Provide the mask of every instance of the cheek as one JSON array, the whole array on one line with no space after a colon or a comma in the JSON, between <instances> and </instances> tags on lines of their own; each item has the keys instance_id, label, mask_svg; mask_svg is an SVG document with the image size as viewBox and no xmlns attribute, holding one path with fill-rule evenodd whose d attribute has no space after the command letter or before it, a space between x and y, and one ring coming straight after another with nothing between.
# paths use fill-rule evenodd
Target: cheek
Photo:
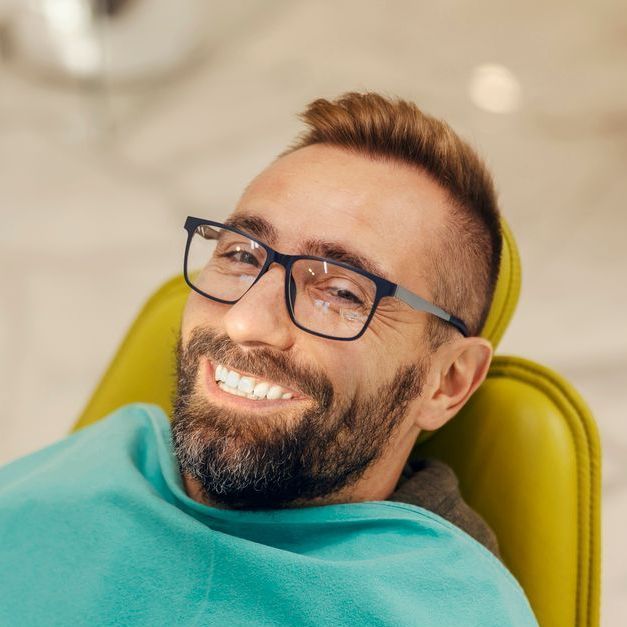
<instances>
[{"instance_id":1,"label":"cheek","mask_svg":"<svg viewBox=\"0 0 627 627\"><path fill-rule=\"evenodd\" d=\"M209 328L214 327L219 320L220 312L220 304L211 301L192 291L188 297L182 316L181 327L181 333L184 345L186 344L191 333L195 328L200 327Z\"/></svg>"},{"instance_id":2,"label":"cheek","mask_svg":"<svg viewBox=\"0 0 627 627\"><path fill-rule=\"evenodd\" d=\"M346 342L333 352L333 359L327 356L328 372L338 393L343 396L352 398L356 394L361 396L364 392L368 393L377 382L381 375L381 370L379 366L381 362L381 356L374 350L370 343L357 341L353 342Z\"/></svg>"},{"instance_id":3,"label":"cheek","mask_svg":"<svg viewBox=\"0 0 627 627\"><path fill-rule=\"evenodd\" d=\"M366 396L370 395L383 385L390 383L398 372L399 367L418 362L424 354L413 347L417 346L415 338L406 336L400 337L391 336L385 344L379 342L371 343L364 355L360 357L360 378L359 393Z\"/></svg>"}]
</instances>

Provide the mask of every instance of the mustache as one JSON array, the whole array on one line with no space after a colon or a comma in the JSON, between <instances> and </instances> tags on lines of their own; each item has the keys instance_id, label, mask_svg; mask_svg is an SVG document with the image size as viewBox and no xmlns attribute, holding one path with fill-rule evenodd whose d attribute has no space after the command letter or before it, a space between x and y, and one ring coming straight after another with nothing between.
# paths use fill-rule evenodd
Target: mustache
<instances>
[{"instance_id":1,"label":"mustache","mask_svg":"<svg viewBox=\"0 0 627 627\"><path fill-rule=\"evenodd\" d=\"M236 370L246 371L257 375L261 379L268 379L296 390L314 399L323 407L328 407L333 403L334 389L331 381L325 373L307 366L294 363L292 359L283 353L264 348L243 351L226 335L218 333L211 329L196 327L191 333L187 346L182 347L182 339L179 335L178 349L183 361L197 371L202 357Z\"/></svg>"}]
</instances>

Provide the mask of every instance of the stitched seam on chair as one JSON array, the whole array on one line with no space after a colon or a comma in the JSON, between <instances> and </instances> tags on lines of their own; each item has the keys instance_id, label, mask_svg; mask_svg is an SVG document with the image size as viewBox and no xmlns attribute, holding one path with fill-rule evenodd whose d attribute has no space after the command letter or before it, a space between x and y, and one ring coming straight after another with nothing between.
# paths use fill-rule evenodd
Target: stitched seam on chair
<instances>
[{"instance_id":1,"label":"stitched seam on chair","mask_svg":"<svg viewBox=\"0 0 627 627\"><path fill-rule=\"evenodd\" d=\"M519 380L537 389L541 388L537 381L530 381L528 377L522 376L520 372L516 372L516 368L526 374L546 374L520 363L513 363L505 364L506 371L501 373L495 372L495 376L515 376ZM581 611L579 599L581 599L583 575L579 566L579 559L578 561L576 583L576 589L577 597L575 601L575 613L576 625L581 625ZM581 523L582 513L582 508L580 496L581 484L579 473L577 473L577 482L578 486L577 497L577 512L578 526L577 530L578 546L578 551L581 551L582 540L583 532ZM568 412L564 412L574 446L578 467L582 467L582 462L579 448L576 444L576 439L571 421L567 416ZM563 404L552 388L541 389L558 408ZM550 383L559 389L555 381L551 378ZM590 625L589 621L586 625Z\"/></svg>"},{"instance_id":2,"label":"stitched seam on chair","mask_svg":"<svg viewBox=\"0 0 627 627\"><path fill-rule=\"evenodd\" d=\"M510 273L504 305L494 327L494 333L495 343L498 344L503 336L507 322L511 317L518 301L512 303L512 297L511 295L515 285L520 282L515 280L520 277L520 263L519 258L513 238L510 234L508 226L503 228L503 237L510 253Z\"/></svg>"},{"instance_id":3,"label":"stitched seam on chair","mask_svg":"<svg viewBox=\"0 0 627 627\"><path fill-rule=\"evenodd\" d=\"M511 302L512 299L511 294L517 282L515 279L520 277L520 262L515 243L509 229L509 225L504 225L502 221L502 232L505 245L509 252L510 260L510 268L509 279L506 286L506 294L503 302L503 306L494 323L492 333L492 341L495 346L500 342L505 330L504 326L511 316L516 306L518 299L517 297L515 302ZM507 317L505 322L502 320Z\"/></svg>"},{"instance_id":4,"label":"stitched seam on chair","mask_svg":"<svg viewBox=\"0 0 627 627\"><path fill-rule=\"evenodd\" d=\"M500 332L499 341L504 333L507 322L511 319L513 312L517 305L518 295L514 301L512 295L515 285L520 286L521 280L520 260L517 248L512 235L509 230L509 224L506 233L506 237L510 251L510 282L508 287L508 291L506 305L502 314L500 322L503 327ZM507 317L504 322L505 314L507 312Z\"/></svg>"},{"instance_id":5,"label":"stitched seam on chair","mask_svg":"<svg viewBox=\"0 0 627 627\"><path fill-rule=\"evenodd\" d=\"M587 594L587 603L586 626L592 625L592 612L596 610L597 601L593 589L593 555L598 554L599 550L596 546L596 536L595 531L597 526L594 519L594 512L600 508L600 504L597 500L598 492L594 487L599 479L598 474L599 470L596 465L595 452L597 453L596 459L599 459L600 451L595 451L597 447L593 445L599 440L590 431L591 423L578 408L578 403L586 403L582 399L578 399L548 370L552 382L559 390L568 402L575 413L579 416L589 453L587 478L589 482L588 491L589 512L587 517L582 514L582 518L586 517L588 525L588 553L587 558L588 566L587 575L588 579ZM532 367L526 366L527 371L534 372ZM592 498L596 492L597 497Z\"/></svg>"},{"instance_id":6,"label":"stitched seam on chair","mask_svg":"<svg viewBox=\"0 0 627 627\"><path fill-rule=\"evenodd\" d=\"M582 477L577 473L578 488L577 501L578 525L578 551L582 550L584 535L581 521L587 519L588 526L588 541L587 570L588 584L586 588L586 623L581 622L581 606L582 590L584 586L582 569L578 568L577 579L577 597L575 610L577 625L592 625L593 612L597 618L598 612L598 595L594 594L593 567L597 563L593 556L599 553L596 541L597 524L594 515L599 505L597 498L593 499L593 493L599 493L595 488L599 480L596 464L593 459L593 453L597 453L595 444L599 440L590 433L590 422L576 405L584 400L575 398L552 371L545 367L534 369L534 364L513 356L496 356L494 370L490 369L489 375L496 378L507 376L515 378L540 390L537 380L532 382L525 374L542 375L544 385L541 390L559 407L566 405L580 417L580 422L588 448L591 453L588 463L587 476L589 481L588 500L590 505L588 515L583 511L579 494L582 489ZM579 468L583 467L580 447L577 447L574 426L568 412L564 412L573 440ZM556 389L561 395L556 394Z\"/></svg>"}]
</instances>

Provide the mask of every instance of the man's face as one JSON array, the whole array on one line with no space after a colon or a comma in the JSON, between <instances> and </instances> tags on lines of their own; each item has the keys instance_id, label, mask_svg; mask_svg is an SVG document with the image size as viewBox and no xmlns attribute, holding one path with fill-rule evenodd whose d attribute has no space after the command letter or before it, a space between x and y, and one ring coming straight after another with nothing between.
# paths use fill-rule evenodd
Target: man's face
<instances>
[{"instance_id":1,"label":"man's face","mask_svg":"<svg viewBox=\"0 0 627 627\"><path fill-rule=\"evenodd\" d=\"M284 297L284 270L276 263L235 305L225 305L191 292L184 312L178 355L178 384L172 427L174 445L182 473L194 479L211 502L242 509L294 507L318 503L355 485L375 463L394 454L391 449L402 434L415 434L423 388L429 376L430 360L423 339L426 316L393 299L383 299L365 334L355 341L338 341L314 336L296 327L290 320ZM259 175L246 190L233 215L255 216L270 222L277 234L277 241L265 241L283 254L308 254L300 248L303 240L316 239L337 243L375 261L389 279L430 300L427 278L421 270L436 228L445 219L446 197L441 188L417 170L401 164L366 158L334 147L314 145L284 156ZM292 399L252 400L224 392L215 383L216 364L292 390Z\"/></svg>"}]
</instances>

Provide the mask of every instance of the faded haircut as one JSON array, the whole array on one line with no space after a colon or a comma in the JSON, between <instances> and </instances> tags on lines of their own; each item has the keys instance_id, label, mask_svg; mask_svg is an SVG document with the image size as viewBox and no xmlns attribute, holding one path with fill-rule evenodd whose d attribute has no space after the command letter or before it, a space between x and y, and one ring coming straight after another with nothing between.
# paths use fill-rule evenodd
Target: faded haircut
<instances>
[{"instance_id":1,"label":"faded haircut","mask_svg":"<svg viewBox=\"0 0 627 627\"><path fill-rule=\"evenodd\" d=\"M471 336L480 334L489 312L498 276L502 247L502 235L496 194L492 178L485 165L471 146L460 138L447 123L422 112L413 102L388 98L376 93L359 93L349 92L334 100L318 99L310 103L300 117L308 127L283 154L314 144L331 145L373 158L388 159L415 167L432 178L448 193L450 209L447 220L436 229L437 237L426 257L426 274L429 278L433 301L443 309L464 320ZM458 333L450 325L434 316L428 316L426 338L431 351L451 339Z\"/></svg>"}]
</instances>

